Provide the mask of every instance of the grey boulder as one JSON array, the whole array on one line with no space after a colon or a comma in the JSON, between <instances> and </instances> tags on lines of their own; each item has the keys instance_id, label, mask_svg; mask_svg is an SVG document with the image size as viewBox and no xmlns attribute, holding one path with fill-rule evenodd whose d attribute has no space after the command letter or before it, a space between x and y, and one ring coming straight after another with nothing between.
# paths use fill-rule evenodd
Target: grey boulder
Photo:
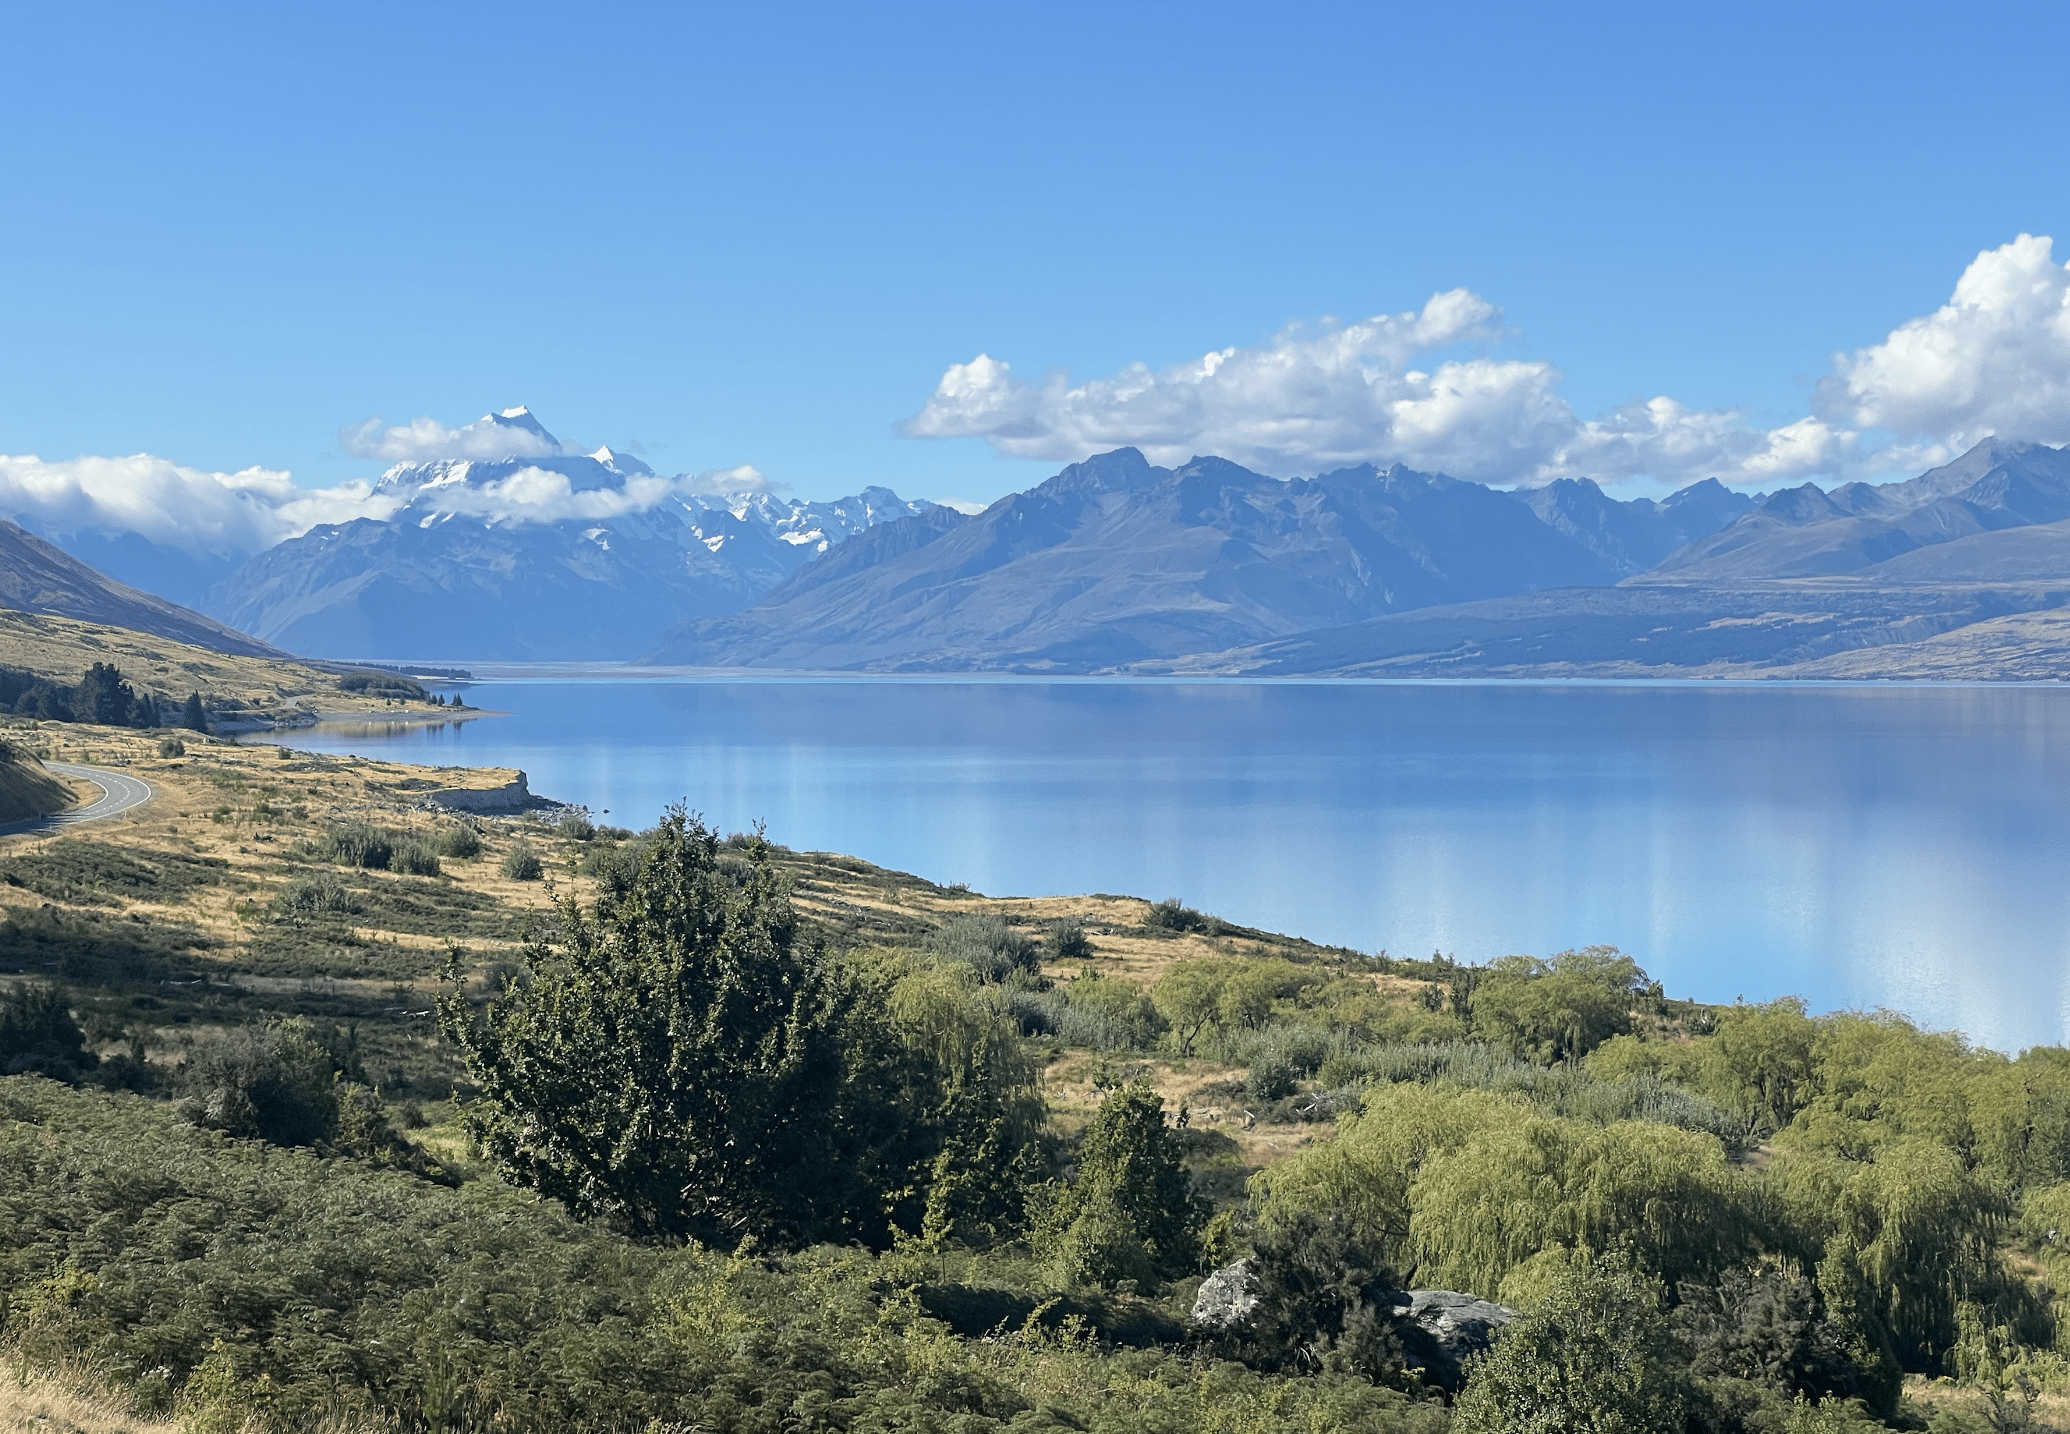
<instances>
[{"instance_id":1,"label":"grey boulder","mask_svg":"<svg viewBox=\"0 0 2070 1434\"><path fill-rule=\"evenodd\" d=\"M1421 1356L1425 1377L1442 1386L1455 1389L1463 1382L1465 1361L1487 1349L1506 1324L1517 1317L1519 1311L1460 1292L1437 1288L1407 1291L1408 1304L1395 1306L1394 1313L1398 1324L1415 1327L1403 1329L1412 1356Z\"/></svg>"},{"instance_id":2,"label":"grey boulder","mask_svg":"<svg viewBox=\"0 0 2070 1434\"><path fill-rule=\"evenodd\" d=\"M1228 1331L1245 1323L1258 1302L1248 1260L1240 1260L1215 1271L1205 1279L1197 1292L1191 1313L1191 1321L1196 1327L1217 1331Z\"/></svg>"}]
</instances>

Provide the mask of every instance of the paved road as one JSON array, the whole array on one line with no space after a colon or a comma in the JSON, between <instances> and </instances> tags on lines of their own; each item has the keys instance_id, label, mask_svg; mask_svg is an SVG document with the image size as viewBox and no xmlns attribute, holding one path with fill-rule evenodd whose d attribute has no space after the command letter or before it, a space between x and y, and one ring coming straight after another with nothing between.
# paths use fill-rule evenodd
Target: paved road
<instances>
[{"instance_id":1,"label":"paved road","mask_svg":"<svg viewBox=\"0 0 2070 1434\"><path fill-rule=\"evenodd\" d=\"M152 799L154 791L148 782L117 771L69 763L45 762L45 767L56 774L90 781L101 789L102 795L98 800L49 816L0 825L0 835L36 834L59 830L70 826L112 817L140 806Z\"/></svg>"}]
</instances>

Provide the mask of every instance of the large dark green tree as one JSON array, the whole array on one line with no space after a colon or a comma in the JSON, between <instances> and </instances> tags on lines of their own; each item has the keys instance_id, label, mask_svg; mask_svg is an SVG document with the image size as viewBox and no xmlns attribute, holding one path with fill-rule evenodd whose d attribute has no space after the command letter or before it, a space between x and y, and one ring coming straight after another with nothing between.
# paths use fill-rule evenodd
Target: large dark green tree
<instances>
[{"instance_id":1,"label":"large dark green tree","mask_svg":"<svg viewBox=\"0 0 2070 1434\"><path fill-rule=\"evenodd\" d=\"M96 662L92 664L75 689L72 704L76 720L110 726L150 727L158 725L155 703L148 695L138 695L114 665Z\"/></svg>"},{"instance_id":2,"label":"large dark green tree","mask_svg":"<svg viewBox=\"0 0 2070 1434\"><path fill-rule=\"evenodd\" d=\"M899 1118L904 1054L861 980L801 942L788 893L759 838L737 854L676 808L629 863L606 870L594 904L562 903L556 929L527 948L528 979L510 985L476 1018L456 984L441 1004L441 1021L482 1093L467 1115L471 1133L509 1179L560 1200L579 1215L611 1215L642 1236L734 1243L747 1235L772 1244L881 1236L889 1193L922 1157Z\"/></svg>"},{"instance_id":3,"label":"large dark green tree","mask_svg":"<svg viewBox=\"0 0 2070 1434\"><path fill-rule=\"evenodd\" d=\"M1147 1286L1192 1273L1200 1260L1200 1237L1208 1214L1206 1202L1193 1193L1176 1137L1166 1123L1162 1098L1147 1082L1137 1081L1110 1093L1087 1126L1080 1149L1077 1179L1055 1191L1038 1221L1037 1244L1048 1252L1052 1277L1064 1284L1112 1285L1128 1279Z\"/></svg>"}]
</instances>

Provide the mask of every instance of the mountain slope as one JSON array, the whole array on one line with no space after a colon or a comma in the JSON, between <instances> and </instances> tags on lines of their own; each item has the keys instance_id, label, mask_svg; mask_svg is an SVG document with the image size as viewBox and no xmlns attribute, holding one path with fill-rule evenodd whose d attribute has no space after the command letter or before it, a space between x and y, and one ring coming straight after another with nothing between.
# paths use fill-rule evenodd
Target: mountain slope
<instances>
[{"instance_id":1,"label":"mountain slope","mask_svg":"<svg viewBox=\"0 0 2070 1434\"><path fill-rule=\"evenodd\" d=\"M205 616L109 578L12 522L0 520L0 606L23 612L85 620L146 633L225 654L270 657L286 656L278 649Z\"/></svg>"},{"instance_id":2,"label":"mountain slope","mask_svg":"<svg viewBox=\"0 0 2070 1434\"><path fill-rule=\"evenodd\" d=\"M1615 582L1734 515L1745 504L1714 484L1663 503L1615 503L1588 482L1520 496L1445 477L1367 465L1285 483L1215 458L1199 458L1176 470L1153 467L1133 448L1089 458L959 524L896 523L874 545L836 550L742 613L685 622L645 660L662 663L851 669L1082 671L1224 647L1393 611L1539 588Z\"/></svg>"},{"instance_id":3,"label":"mountain slope","mask_svg":"<svg viewBox=\"0 0 2070 1434\"><path fill-rule=\"evenodd\" d=\"M1901 555L1970 537L2070 519L2070 451L1987 438L1953 462L1905 482L1874 487L1856 482L1827 493L1810 484L1776 493L1732 523L1669 556L1651 575L1659 581L1725 583L1781 578L1865 574ZM1982 544L1966 550L1981 556Z\"/></svg>"},{"instance_id":4,"label":"mountain slope","mask_svg":"<svg viewBox=\"0 0 2070 1434\"><path fill-rule=\"evenodd\" d=\"M712 488L690 478L660 479L643 462L608 449L570 454L523 408L481 420L520 451L504 458L440 460L391 468L375 485L370 504L385 516L321 525L258 554L208 590L207 610L295 652L377 659L439 656L515 660L630 658L647 649L672 623L745 608L816 557L877 524L934 510L878 486L832 503L778 499L764 490Z\"/></svg>"},{"instance_id":5,"label":"mountain slope","mask_svg":"<svg viewBox=\"0 0 2070 1434\"><path fill-rule=\"evenodd\" d=\"M1641 583L1547 591L1390 615L1235 650L1139 666L1145 673L1272 677L1613 677L1893 675L1870 654L1936 640L1969 628L2070 608L2070 582L1896 586L1839 579L1793 579L1725 586ZM2070 672L2070 651L2055 666Z\"/></svg>"}]
</instances>

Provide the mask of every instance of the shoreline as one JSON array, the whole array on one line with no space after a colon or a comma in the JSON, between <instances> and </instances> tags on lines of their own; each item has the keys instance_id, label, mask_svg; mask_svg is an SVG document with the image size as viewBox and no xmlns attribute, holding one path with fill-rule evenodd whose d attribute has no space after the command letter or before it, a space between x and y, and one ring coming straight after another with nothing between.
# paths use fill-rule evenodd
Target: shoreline
<instances>
[{"instance_id":1,"label":"shoreline","mask_svg":"<svg viewBox=\"0 0 2070 1434\"><path fill-rule=\"evenodd\" d=\"M465 722L478 717L511 716L503 710L468 707L461 709L384 713L357 711L310 712L287 720L250 721L244 720L212 723L212 734L237 738L256 733L305 730L352 723L367 725L404 726Z\"/></svg>"},{"instance_id":2,"label":"shoreline","mask_svg":"<svg viewBox=\"0 0 2070 1434\"><path fill-rule=\"evenodd\" d=\"M607 683L869 683L927 685L1073 685L1243 687L1597 687L1780 690L1838 689L1843 690L1941 689L1949 690L2066 689L2070 677L1971 678L1881 677L1765 677L1752 675L1520 674L1400 676L1149 672L1073 673L984 669L935 671L874 671L843 669L717 667L574 661L507 662L474 660L472 684L562 682ZM486 715L510 714L469 707Z\"/></svg>"}]
</instances>

